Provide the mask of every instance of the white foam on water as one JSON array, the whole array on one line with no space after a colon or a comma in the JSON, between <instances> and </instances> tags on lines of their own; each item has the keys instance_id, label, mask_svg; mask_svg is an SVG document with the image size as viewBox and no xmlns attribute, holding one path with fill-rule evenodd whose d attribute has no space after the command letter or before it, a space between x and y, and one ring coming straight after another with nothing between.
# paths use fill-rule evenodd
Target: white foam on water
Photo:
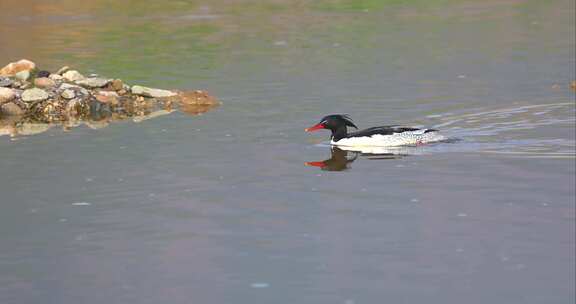
<instances>
[{"instance_id":1,"label":"white foam on water","mask_svg":"<svg viewBox=\"0 0 576 304\"><path fill-rule=\"evenodd\" d=\"M91 204L92 203L81 201L83 202L77 202L71 204L74 206L90 206Z\"/></svg>"}]
</instances>

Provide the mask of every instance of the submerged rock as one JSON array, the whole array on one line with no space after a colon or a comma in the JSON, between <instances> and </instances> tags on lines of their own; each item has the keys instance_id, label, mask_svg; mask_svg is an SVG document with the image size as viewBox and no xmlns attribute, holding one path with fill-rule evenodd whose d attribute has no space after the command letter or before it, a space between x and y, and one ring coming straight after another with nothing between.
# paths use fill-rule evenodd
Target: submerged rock
<instances>
[{"instance_id":1,"label":"submerged rock","mask_svg":"<svg viewBox=\"0 0 576 304\"><path fill-rule=\"evenodd\" d=\"M43 101L49 98L49 94L45 91L41 89L35 88L31 88L33 89L28 89L23 92L21 97L23 102L32 102Z\"/></svg>"},{"instance_id":2,"label":"submerged rock","mask_svg":"<svg viewBox=\"0 0 576 304\"><path fill-rule=\"evenodd\" d=\"M199 90L194 90L196 91L191 91L179 92L178 96L180 99L180 103L184 105L210 105L219 104L219 101L214 97L209 94L205 91Z\"/></svg>"},{"instance_id":3,"label":"submerged rock","mask_svg":"<svg viewBox=\"0 0 576 304\"><path fill-rule=\"evenodd\" d=\"M14 116L3 118L2 118L0 114L0 136L8 136L12 137L16 135L18 135L17 134L15 126L19 121L21 117Z\"/></svg>"},{"instance_id":4,"label":"submerged rock","mask_svg":"<svg viewBox=\"0 0 576 304\"><path fill-rule=\"evenodd\" d=\"M14 62L10 63L2 68L1 70L0 68L0 76L13 76L17 73L21 71L28 71L33 70L36 66L34 62L24 59L21 60L17 62Z\"/></svg>"},{"instance_id":5,"label":"submerged rock","mask_svg":"<svg viewBox=\"0 0 576 304\"><path fill-rule=\"evenodd\" d=\"M146 97L161 98L172 97L176 96L177 94L171 91L167 90L151 88L146 87L137 85L133 85L131 89L132 94L133 94Z\"/></svg>"},{"instance_id":6,"label":"submerged rock","mask_svg":"<svg viewBox=\"0 0 576 304\"><path fill-rule=\"evenodd\" d=\"M200 105L198 104L195 105L191 104L184 104L179 107L180 111L189 115L195 116L196 115L200 115L207 112L212 110L218 106L218 104L213 104L209 105L205 104Z\"/></svg>"},{"instance_id":7,"label":"submerged rock","mask_svg":"<svg viewBox=\"0 0 576 304\"><path fill-rule=\"evenodd\" d=\"M87 126L92 129L95 130L101 129L107 127L109 124L109 122L105 120L100 120L102 121L89 121L85 122L86 126Z\"/></svg>"},{"instance_id":8,"label":"submerged rock","mask_svg":"<svg viewBox=\"0 0 576 304\"><path fill-rule=\"evenodd\" d=\"M156 118L162 116L167 115L173 112L173 110L166 110L160 109L162 110L159 110L142 115L134 117L133 120L133 121L138 123L146 120Z\"/></svg>"},{"instance_id":9,"label":"submerged rock","mask_svg":"<svg viewBox=\"0 0 576 304\"><path fill-rule=\"evenodd\" d=\"M43 123L29 122L25 122L24 124L18 125L16 129L18 134L23 135L32 135L42 133L46 131L52 127L52 125Z\"/></svg>"}]
</instances>

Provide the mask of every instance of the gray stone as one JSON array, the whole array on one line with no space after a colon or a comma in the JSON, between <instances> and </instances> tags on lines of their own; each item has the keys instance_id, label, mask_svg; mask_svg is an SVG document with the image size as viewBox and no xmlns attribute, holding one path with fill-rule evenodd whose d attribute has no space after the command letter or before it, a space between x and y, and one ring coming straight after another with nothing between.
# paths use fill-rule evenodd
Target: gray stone
<instances>
[{"instance_id":1,"label":"gray stone","mask_svg":"<svg viewBox=\"0 0 576 304\"><path fill-rule=\"evenodd\" d=\"M95 88L101 88L107 85L110 81L109 79L95 77L93 78L88 78L74 82L82 87L94 89Z\"/></svg>"},{"instance_id":2,"label":"gray stone","mask_svg":"<svg viewBox=\"0 0 576 304\"><path fill-rule=\"evenodd\" d=\"M10 78L0 77L0 87L8 87L12 85L13 83L13 82Z\"/></svg>"},{"instance_id":3,"label":"gray stone","mask_svg":"<svg viewBox=\"0 0 576 304\"><path fill-rule=\"evenodd\" d=\"M12 102L7 102L9 103L5 103L0 106L0 113L6 115L22 115L26 112L24 110L19 107L16 103Z\"/></svg>"},{"instance_id":4,"label":"gray stone","mask_svg":"<svg viewBox=\"0 0 576 304\"><path fill-rule=\"evenodd\" d=\"M177 95L177 94L171 91L159 89L151 88L135 85L136 86L132 86L131 91L133 94L142 96L147 97L159 98L172 97Z\"/></svg>"},{"instance_id":5,"label":"gray stone","mask_svg":"<svg viewBox=\"0 0 576 304\"><path fill-rule=\"evenodd\" d=\"M75 70L71 70L66 72L62 75L66 80L73 82L85 79L85 78L82 74Z\"/></svg>"},{"instance_id":6,"label":"gray stone","mask_svg":"<svg viewBox=\"0 0 576 304\"><path fill-rule=\"evenodd\" d=\"M45 91L41 89L35 88L31 88L33 89L28 89L23 92L21 97L23 102L34 102L41 101L45 100L49 98L49 94Z\"/></svg>"},{"instance_id":7,"label":"gray stone","mask_svg":"<svg viewBox=\"0 0 576 304\"><path fill-rule=\"evenodd\" d=\"M15 78L22 81L27 81L30 76L30 71L28 70L23 70L25 71L21 71L15 74Z\"/></svg>"},{"instance_id":8,"label":"gray stone","mask_svg":"<svg viewBox=\"0 0 576 304\"><path fill-rule=\"evenodd\" d=\"M16 96L16 92L12 89L8 88L0 87L0 105L6 102L12 101L15 97Z\"/></svg>"},{"instance_id":9,"label":"gray stone","mask_svg":"<svg viewBox=\"0 0 576 304\"><path fill-rule=\"evenodd\" d=\"M61 93L61 97L65 99L71 99L75 98L76 95L74 90L70 89L66 89Z\"/></svg>"}]
</instances>

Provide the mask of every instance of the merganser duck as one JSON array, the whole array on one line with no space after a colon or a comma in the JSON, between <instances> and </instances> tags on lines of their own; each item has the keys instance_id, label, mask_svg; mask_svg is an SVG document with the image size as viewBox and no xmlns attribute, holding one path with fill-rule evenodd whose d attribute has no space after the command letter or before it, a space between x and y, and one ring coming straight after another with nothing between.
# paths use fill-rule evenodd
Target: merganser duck
<instances>
[{"instance_id":1,"label":"merganser duck","mask_svg":"<svg viewBox=\"0 0 576 304\"><path fill-rule=\"evenodd\" d=\"M323 129L327 129L331 131L331 144L336 146L347 147L388 147L410 145L417 145L441 141L447 139L440 134L438 130L432 129L422 129L410 127L404 127L395 125L374 127L350 133L348 133L347 126L358 129L348 115L335 114L326 116L317 124L304 130L307 132Z\"/></svg>"}]
</instances>

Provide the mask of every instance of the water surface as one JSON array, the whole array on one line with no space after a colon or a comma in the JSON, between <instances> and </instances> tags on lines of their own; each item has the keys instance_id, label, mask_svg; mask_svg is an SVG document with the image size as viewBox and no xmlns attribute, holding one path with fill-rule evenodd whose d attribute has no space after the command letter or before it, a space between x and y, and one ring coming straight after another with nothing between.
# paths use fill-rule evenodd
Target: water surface
<instances>
[{"instance_id":1,"label":"water surface","mask_svg":"<svg viewBox=\"0 0 576 304\"><path fill-rule=\"evenodd\" d=\"M568 83L575 79L574 1L276 1L266 4L249 1L137 1L1 1L0 6L0 63L27 57L48 70L66 65L139 84L165 88L206 89L223 101L223 106L197 117L178 112L137 123L125 121L97 130L82 126L66 132L56 127L34 136L0 136L0 303L435 303L574 303L575 256L575 96ZM349 113L361 128L381 124L405 124L435 127L456 140L450 143L388 151L390 157L347 154L349 162L333 171L304 164L332 158L327 133L307 134L302 130L329 113Z\"/></svg>"}]
</instances>

